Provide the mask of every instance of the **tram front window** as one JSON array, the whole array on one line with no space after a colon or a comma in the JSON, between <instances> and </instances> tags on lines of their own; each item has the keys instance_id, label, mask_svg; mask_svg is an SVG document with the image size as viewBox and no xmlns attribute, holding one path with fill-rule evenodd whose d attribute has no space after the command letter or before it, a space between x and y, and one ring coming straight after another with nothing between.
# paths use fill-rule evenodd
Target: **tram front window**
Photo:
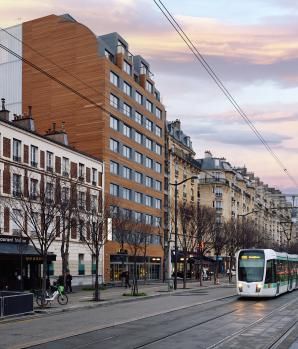
<instances>
[{"instance_id":1,"label":"tram front window","mask_svg":"<svg viewBox=\"0 0 298 349\"><path fill-rule=\"evenodd\" d=\"M239 253L238 272L238 280L246 282L259 282L263 280L264 270L264 252L260 251L243 251Z\"/></svg>"}]
</instances>

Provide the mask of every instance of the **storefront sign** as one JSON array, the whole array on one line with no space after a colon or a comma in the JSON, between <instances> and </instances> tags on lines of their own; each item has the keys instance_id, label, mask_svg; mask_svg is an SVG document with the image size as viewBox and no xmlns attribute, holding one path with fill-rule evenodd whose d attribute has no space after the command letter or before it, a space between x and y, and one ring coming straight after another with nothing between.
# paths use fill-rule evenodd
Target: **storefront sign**
<instances>
[{"instance_id":1,"label":"storefront sign","mask_svg":"<svg viewBox=\"0 0 298 349\"><path fill-rule=\"evenodd\" d=\"M21 244L29 244L29 238L25 237L9 235L0 235L0 243L4 243Z\"/></svg>"}]
</instances>

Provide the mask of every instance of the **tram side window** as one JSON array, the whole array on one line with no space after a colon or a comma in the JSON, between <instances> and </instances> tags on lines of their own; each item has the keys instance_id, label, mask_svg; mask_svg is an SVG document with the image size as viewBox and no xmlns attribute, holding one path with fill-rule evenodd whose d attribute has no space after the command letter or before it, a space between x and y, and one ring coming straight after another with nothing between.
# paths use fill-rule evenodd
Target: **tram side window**
<instances>
[{"instance_id":1,"label":"tram side window","mask_svg":"<svg viewBox=\"0 0 298 349\"><path fill-rule=\"evenodd\" d=\"M281 282L286 281L287 281L288 276L287 273L287 261L281 260L277 260L276 272L277 276L277 281Z\"/></svg>"},{"instance_id":2,"label":"tram side window","mask_svg":"<svg viewBox=\"0 0 298 349\"><path fill-rule=\"evenodd\" d=\"M268 260L266 266L266 273L265 282L266 284L271 283L275 283L276 281L276 270L274 260Z\"/></svg>"}]
</instances>

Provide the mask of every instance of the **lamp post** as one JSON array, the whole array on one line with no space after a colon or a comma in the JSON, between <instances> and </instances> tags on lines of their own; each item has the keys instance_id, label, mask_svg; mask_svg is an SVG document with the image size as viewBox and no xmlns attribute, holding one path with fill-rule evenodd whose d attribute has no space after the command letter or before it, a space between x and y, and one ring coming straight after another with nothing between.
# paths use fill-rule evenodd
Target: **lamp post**
<instances>
[{"instance_id":1,"label":"lamp post","mask_svg":"<svg viewBox=\"0 0 298 349\"><path fill-rule=\"evenodd\" d=\"M178 186L190 180L194 179L198 179L198 176L193 176L188 178L187 178L180 182L175 181L175 183L168 183L171 185L175 187L174 198L174 221L175 229L174 234L175 232L174 247L175 254L174 265L174 288L176 291L177 287L177 265L178 245L178 197Z\"/></svg>"}]
</instances>

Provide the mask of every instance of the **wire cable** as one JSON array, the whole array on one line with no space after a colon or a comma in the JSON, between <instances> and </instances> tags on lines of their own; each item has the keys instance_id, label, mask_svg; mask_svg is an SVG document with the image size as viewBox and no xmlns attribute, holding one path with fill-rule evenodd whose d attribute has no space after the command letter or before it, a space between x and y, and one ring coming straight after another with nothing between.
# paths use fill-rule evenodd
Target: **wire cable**
<instances>
[{"instance_id":1,"label":"wire cable","mask_svg":"<svg viewBox=\"0 0 298 349\"><path fill-rule=\"evenodd\" d=\"M248 125L255 134L260 141L282 169L282 170L295 185L298 186L298 183L295 179L288 171L282 162L266 141L264 138L251 121L246 114L238 104L234 98L227 89L221 80L207 62L178 23L174 18L166 7L161 0L154 0L155 3L160 10L178 34L185 43L213 80L230 102L236 110Z\"/></svg>"}]
</instances>

